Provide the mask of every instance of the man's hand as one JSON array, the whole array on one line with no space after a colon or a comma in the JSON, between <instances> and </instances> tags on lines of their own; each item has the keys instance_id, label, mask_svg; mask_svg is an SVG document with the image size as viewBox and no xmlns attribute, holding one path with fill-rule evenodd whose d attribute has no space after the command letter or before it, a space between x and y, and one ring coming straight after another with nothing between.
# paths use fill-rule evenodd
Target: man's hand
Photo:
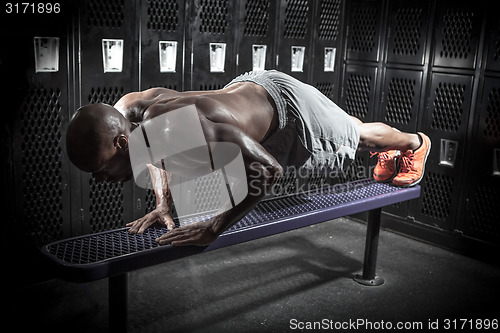
<instances>
[{"instance_id":1,"label":"man's hand","mask_svg":"<svg viewBox=\"0 0 500 333\"><path fill-rule=\"evenodd\" d=\"M125 225L130 227L129 232L132 233L137 233L141 234L150 226L155 223L159 223L165 226L171 231L175 226L174 222L171 216L168 208L164 206L158 206L156 209L145 215L145 216Z\"/></svg>"},{"instance_id":2,"label":"man's hand","mask_svg":"<svg viewBox=\"0 0 500 333\"><path fill-rule=\"evenodd\" d=\"M218 237L218 233L213 230L213 220L208 220L210 221L199 222L184 226L171 230L163 235L157 238L156 241L161 245L171 244L175 246L195 245L202 246L207 245L214 241Z\"/></svg>"}]
</instances>

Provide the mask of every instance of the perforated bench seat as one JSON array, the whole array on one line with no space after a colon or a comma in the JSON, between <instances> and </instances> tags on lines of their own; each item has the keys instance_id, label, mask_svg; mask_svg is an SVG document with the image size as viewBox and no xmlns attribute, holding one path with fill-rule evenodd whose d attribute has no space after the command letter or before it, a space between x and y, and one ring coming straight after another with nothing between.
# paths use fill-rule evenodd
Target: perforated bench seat
<instances>
[{"instance_id":1,"label":"perforated bench seat","mask_svg":"<svg viewBox=\"0 0 500 333\"><path fill-rule=\"evenodd\" d=\"M227 246L310 225L320 222L377 208L418 197L420 193L420 187L400 188L387 184L377 183L370 179L325 187L313 192L297 194L261 202L257 207L235 225L220 236L217 240L207 247L186 247L160 246L153 240L166 232L167 228L148 228L144 234L131 234L124 228L62 240L48 244L41 251L57 265L61 277L68 280L84 282L100 279L175 259ZM185 224L208 219L207 214L188 219Z\"/></svg>"},{"instance_id":2,"label":"perforated bench seat","mask_svg":"<svg viewBox=\"0 0 500 333\"><path fill-rule=\"evenodd\" d=\"M127 332L127 299L128 291L127 272L203 252L279 233L352 214L369 211L363 269L362 273L353 278L358 282L365 285L374 286L382 284L384 280L375 274L376 262L380 225L381 207L420 197L420 187L402 188L386 184L376 183L372 178L353 182L323 187L317 190L264 201L231 228L218 237L211 245L203 247L190 246L186 247L160 246L155 242L156 238L166 232L167 228L148 228L144 234L129 234L128 228L124 228L57 241L43 247L42 252L54 263L60 277L68 280L80 282L109 278L109 313L110 331L119 332ZM178 224L191 223L208 219L210 215L199 215L175 222Z\"/></svg>"}]
</instances>

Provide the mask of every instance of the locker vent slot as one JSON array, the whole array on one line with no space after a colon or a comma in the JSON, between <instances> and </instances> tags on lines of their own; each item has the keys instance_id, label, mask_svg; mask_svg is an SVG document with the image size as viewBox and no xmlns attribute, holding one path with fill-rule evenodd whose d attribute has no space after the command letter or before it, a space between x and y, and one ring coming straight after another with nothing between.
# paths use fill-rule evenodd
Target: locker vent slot
<instances>
[{"instance_id":1,"label":"locker vent slot","mask_svg":"<svg viewBox=\"0 0 500 333\"><path fill-rule=\"evenodd\" d=\"M464 96L466 87L465 85L450 83L446 83L440 82L435 92L434 109L432 113L433 119L431 126L434 129L453 132L457 132L462 125L461 120L463 109Z\"/></svg>"},{"instance_id":2,"label":"locker vent slot","mask_svg":"<svg viewBox=\"0 0 500 333\"><path fill-rule=\"evenodd\" d=\"M199 14L200 22L199 31L202 33L220 34L224 34L228 25L227 17L228 13L228 0L200 0L200 10Z\"/></svg>"},{"instance_id":3,"label":"locker vent slot","mask_svg":"<svg viewBox=\"0 0 500 333\"><path fill-rule=\"evenodd\" d=\"M336 40L338 35L339 25L340 21L341 1L339 0L323 0L321 3L321 7L319 29L319 39L326 40Z\"/></svg>"},{"instance_id":4,"label":"locker vent slot","mask_svg":"<svg viewBox=\"0 0 500 333\"><path fill-rule=\"evenodd\" d=\"M178 6L177 0L149 0L148 5L147 12L148 16L147 29L152 30L166 31L171 32L175 32L177 28L179 19L178 18L179 4Z\"/></svg>"},{"instance_id":5,"label":"locker vent slot","mask_svg":"<svg viewBox=\"0 0 500 333\"><path fill-rule=\"evenodd\" d=\"M412 117L411 111L412 111L414 104L413 102L415 95L414 89L416 84L416 80L401 78L393 78L389 84L389 89L388 93L385 120L391 122L399 124L408 124Z\"/></svg>"},{"instance_id":6,"label":"locker vent slot","mask_svg":"<svg viewBox=\"0 0 500 333\"><path fill-rule=\"evenodd\" d=\"M376 40L377 10L376 8L355 8L353 16L352 29L352 41L350 46L350 50L356 52L371 53L376 45Z\"/></svg>"},{"instance_id":7,"label":"locker vent slot","mask_svg":"<svg viewBox=\"0 0 500 333\"><path fill-rule=\"evenodd\" d=\"M491 185L478 185L472 197L472 215L471 228L481 234L496 237L500 237L500 225L498 222L498 218L500 215L500 207L498 204L500 201L500 191Z\"/></svg>"},{"instance_id":8,"label":"locker vent slot","mask_svg":"<svg viewBox=\"0 0 500 333\"><path fill-rule=\"evenodd\" d=\"M62 238L63 213L62 194L62 178L61 173L62 169L61 156L62 152L61 143L62 136L60 131L62 122L61 113L62 109L59 100L61 93L59 89L47 89L40 87L31 87L28 92L22 104L20 117L22 142L20 147L22 152L21 171L24 219L23 220L25 230L29 230L29 234L35 241L43 243Z\"/></svg>"},{"instance_id":9,"label":"locker vent slot","mask_svg":"<svg viewBox=\"0 0 500 333\"><path fill-rule=\"evenodd\" d=\"M346 103L346 110L349 114L359 118L363 118L367 116L370 96L371 82L371 75L359 75L351 74L347 81Z\"/></svg>"},{"instance_id":10,"label":"locker vent slot","mask_svg":"<svg viewBox=\"0 0 500 333\"><path fill-rule=\"evenodd\" d=\"M444 23L442 32L443 34L442 45L442 49L440 53L440 58L445 58L466 59L472 51L471 46L471 42L473 26L474 13L463 9L447 9L444 15L443 20Z\"/></svg>"},{"instance_id":11,"label":"locker vent slot","mask_svg":"<svg viewBox=\"0 0 500 333\"><path fill-rule=\"evenodd\" d=\"M285 24L284 37L287 38L300 39L304 39L307 33L309 8L308 0L288 0L287 5L285 11Z\"/></svg>"},{"instance_id":12,"label":"locker vent slot","mask_svg":"<svg viewBox=\"0 0 500 333\"><path fill-rule=\"evenodd\" d=\"M87 4L87 23L89 27L114 28L121 28L124 20L124 0L109 0L105 1L99 0L90 0Z\"/></svg>"},{"instance_id":13,"label":"locker vent slot","mask_svg":"<svg viewBox=\"0 0 500 333\"><path fill-rule=\"evenodd\" d=\"M244 24L245 22L244 35L247 36L258 36L262 37L267 35L269 24L269 16L270 0L249 0L245 6L245 13Z\"/></svg>"},{"instance_id":14,"label":"locker vent slot","mask_svg":"<svg viewBox=\"0 0 500 333\"><path fill-rule=\"evenodd\" d=\"M392 51L394 54L401 55L408 55L415 56L418 52L420 47L419 43L422 24L422 8L399 8L395 16L394 39L394 47Z\"/></svg>"},{"instance_id":15,"label":"locker vent slot","mask_svg":"<svg viewBox=\"0 0 500 333\"><path fill-rule=\"evenodd\" d=\"M438 220L446 220L450 213L451 196L454 182L453 178L449 176L433 172L427 171L423 180L424 182L422 200L422 212L423 214Z\"/></svg>"},{"instance_id":16,"label":"locker vent slot","mask_svg":"<svg viewBox=\"0 0 500 333\"><path fill-rule=\"evenodd\" d=\"M485 118L485 123L484 136L490 137L495 139L500 138L500 88L493 88L490 92L488 96L488 104L486 108L487 114Z\"/></svg>"},{"instance_id":17,"label":"locker vent slot","mask_svg":"<svg viewBox=\"0 0 500 333\"><path fill-rule=\"evenodd\" d=\"M90 205L89 209L90 213L90 229L92 233L103 231L116 228L123 227L124 223L122 216L123 214L123 183L118 183L114 184L112 183L102 182L98 183L93 178L89 179L90 193L89 192Z\"/></svg>"}]
</instances>

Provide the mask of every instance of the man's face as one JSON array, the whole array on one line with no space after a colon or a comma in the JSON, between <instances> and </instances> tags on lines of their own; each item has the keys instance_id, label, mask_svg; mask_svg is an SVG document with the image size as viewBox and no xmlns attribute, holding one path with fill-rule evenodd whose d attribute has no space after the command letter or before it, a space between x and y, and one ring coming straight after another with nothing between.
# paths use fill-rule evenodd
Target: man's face
<instances>
[{"instance_id":1,"label":"man's face","mask_svg":"<svg viewBox=\"0 0 500 333\"><path fill-rule=\"evenodd\" d=\"M103 148L95 155L96 159L92 164L94 165L90 172L95 179L99 182L105 181L112 182L123 182L131 179L133 174L132 171L128 151L118 150L111 148Z\"/></svg>"}]
</instances>

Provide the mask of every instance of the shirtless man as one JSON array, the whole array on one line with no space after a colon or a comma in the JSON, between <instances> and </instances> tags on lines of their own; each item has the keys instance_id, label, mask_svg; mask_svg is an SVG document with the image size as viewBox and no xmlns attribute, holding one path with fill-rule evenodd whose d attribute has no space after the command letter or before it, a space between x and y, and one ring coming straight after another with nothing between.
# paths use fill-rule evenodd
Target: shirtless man
<instances>
[{"instance_id":1,"label":"shirtless man","mask_svg":"<svg viewBox=\"0 0 500 333\"><path fill-rule=\"evenodd\" d=\"M142 233L148 227L157 222L164 224L170 230L156 240L159 244L186 245L207 245L244 216L258 204L286 167L293 166L307 169L344 168L353 160L356 151L370 150L378 153L378 162L373 174L376 181L391 182L398 186L413 186L422 180L426 160L431 146L429 138L423 133L403 133L383 123L364 123L346 113L312 86L303 83L283 73L272 71L250 72L238 77L221 90L182 92L161 88L154 88L125 95L113 106L102 104L86 105L77 110L68 127L66 139L68 156L74 165L86 172L90 172L97 181L116 182L130 180L133 176L129 152L129 134L141 123L182 107L192 105L196 107L206 142L228 142L236 145L241 149L248 181L252 180L252 187L260 190L250 192L242 201L232 208L206 221L175 228L170 213L172 203L165 170L151 167L150 171L156 186L157 205L156 209L137 220L127 224L131 233Z\"/></svg>"}]
</instances>

